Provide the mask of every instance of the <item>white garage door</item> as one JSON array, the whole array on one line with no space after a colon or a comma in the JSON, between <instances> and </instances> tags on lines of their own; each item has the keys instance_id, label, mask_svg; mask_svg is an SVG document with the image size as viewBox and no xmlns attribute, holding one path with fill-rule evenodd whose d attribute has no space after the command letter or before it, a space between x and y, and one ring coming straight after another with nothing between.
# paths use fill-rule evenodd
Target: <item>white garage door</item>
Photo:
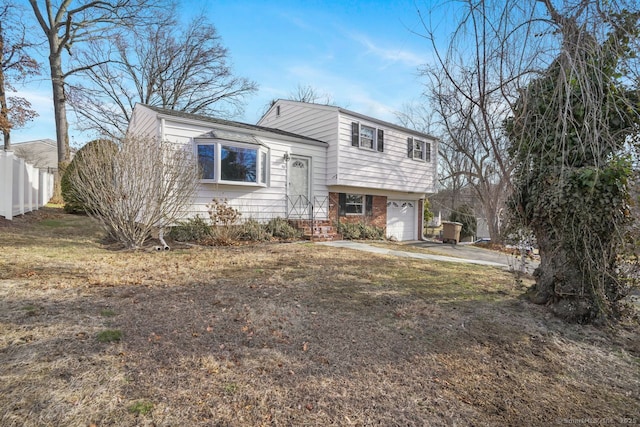
<instances>
[{"instance_id":1,"label":"white garage door","mask_svg":"<svg viewBox=\"0 0 640 427\"><path fill-rule=\"evenodd\" d=\"M415 220L416 216L417 202L413 201L399 200L388 200L387 205L387 238L394 238L400 241L417 240L417 233L415 229Z\"/></svg>"}]
</instances>

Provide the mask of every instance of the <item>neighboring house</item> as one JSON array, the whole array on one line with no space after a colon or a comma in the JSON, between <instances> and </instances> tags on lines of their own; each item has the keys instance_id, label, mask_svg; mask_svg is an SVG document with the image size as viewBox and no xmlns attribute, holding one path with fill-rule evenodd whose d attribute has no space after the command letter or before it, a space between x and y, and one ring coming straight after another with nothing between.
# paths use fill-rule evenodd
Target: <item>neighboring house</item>
<instances>
[{"instance_id":1,"label":"neighboring house","mask_svg":"<svg viewBox=\"0 0 640 427\"><path fill-rule=\"evenodd\" d=\"M57 172L58 165L57 142L51 139L42 139L40 140L36 140L12 144L12 149L16 157L22 158L22 159L40 169L44 169L51 173ZM76 150L71 148L71 158L73 158Z\"/></svg>"},{"instance_id":2,"label":"neighboring house","mask_svg":"<svg viewBox=\"0 0 640 427\"><path fill-rule=\"evenodd\" d=\"M313 222L314 233L325 234L337 221L348 222L361 221L386 229L387 236L402 240L416 240L422 237L422 209L425 193L434 192L436 179L436 140L430 136L336 107L278 100L256 125L252 125L163 109L140 104L135 107L128 131L133 134L151 136L163 141L183 144L197 155L202 174L198 193L188 215L206 215L207 205L214 198L225 199L245 217L263 221L276 217Z\"/></svg>"}]
</instances>

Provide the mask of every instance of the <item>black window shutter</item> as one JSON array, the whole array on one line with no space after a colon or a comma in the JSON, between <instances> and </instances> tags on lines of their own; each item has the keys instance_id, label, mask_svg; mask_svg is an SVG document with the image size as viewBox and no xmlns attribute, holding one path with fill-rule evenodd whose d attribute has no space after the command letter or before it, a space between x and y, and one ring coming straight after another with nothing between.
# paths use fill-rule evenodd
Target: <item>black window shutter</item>
<instances>
[{"instance_id":1,"label":"black window shutter","mask_svg":"<svg viewBox=\"0 0 640 427\"><path fill-rule=\"evenodd\" d=\"M351 142L352 146L359 146L359 123L355 122L352 122L352 140Z\"/></svg>"},{"instance_id":2,"label":"black window shutter","mask_svg":"<svg viewBox=\"0 0 640 427\"><path fill-rule=\"evenodd\" d=\"M431 144L429 143L425 143L425 158L426 162L430 162L431 160Z\"/></svg>"},{"instance_id":3,"label":"black window shutter","mask_svg":"<svg viewBox=\"0 0 640 427\"><path fill-rule=\"evenodd\" d=\"M413 139L412 137L408 137L407 140L407 150L408 156L409 158L413 158L413 152L414 148L413 143Z\"/></svg>"},{"instance_id":4,"label":"black window shutter","mask_svg":"<svg viewBox=\"0 0 640 427\"><path fill-rule=\"evenodd\" d=\"M384 132L382 129L378 129L377 134L377 151L382 152L384 151Z\"/></svg>"},{"instance_id":5,"label":"black window shutter","mask_svg":"<svg viewBox=\"0 0 640 427\"><path fill-rule=\"evenodd\" d=\"M343 216L346 215L346 193L339 193L339 216Z\"/></svg>"},{"instance_id":6,"label":"black window shutter","mask_svg":"<svg viewBox=\"0 0 640 427\"><path fill-rule=\"evenodd\" d=\"M366 195L365 198L365 215L370 216L374 215L373 214L373 196L369 195Z\"/></svg>"}]
</instances>

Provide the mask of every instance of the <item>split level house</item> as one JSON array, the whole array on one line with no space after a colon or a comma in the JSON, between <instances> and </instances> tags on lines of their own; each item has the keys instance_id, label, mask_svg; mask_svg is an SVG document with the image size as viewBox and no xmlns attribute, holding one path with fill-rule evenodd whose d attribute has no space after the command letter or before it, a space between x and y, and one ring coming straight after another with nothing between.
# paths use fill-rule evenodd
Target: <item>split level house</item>
<instances>
[{"instance_id":1,"label":"split level house","mask_svg":"<svg viewBox=\"0 0 640 427\"><path fill-rule=\"evenodd\" d=\"M314 236L332 238L337 223L362 222L384 229L387 237L402 241L418 240L422 238L423 203L426 195L435 192L437 179L437 140L431 136L338 107L285 100L277 100L256 125L242 123L138 104L134 109L128 132L183 146L197 156L201 174L197 195L189 209L188 217L207 216L207 205L214 199L222 199L241 212L242 216L264 222L277 217L288 219L299 225L306 225Z\"/></svg>"}]
</instances>

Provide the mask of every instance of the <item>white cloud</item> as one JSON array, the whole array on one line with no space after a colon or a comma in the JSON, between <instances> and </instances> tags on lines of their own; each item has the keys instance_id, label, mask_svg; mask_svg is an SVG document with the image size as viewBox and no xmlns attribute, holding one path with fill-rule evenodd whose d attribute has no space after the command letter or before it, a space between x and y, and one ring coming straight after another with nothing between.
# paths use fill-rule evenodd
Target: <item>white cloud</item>
<instances>
[{"instance_id":1,"label":"white cloud","mask_svg":"<svg viewBox=\"0 0 640 427\"><path fill-rule=\"evenodd\" d=\"M367 52L376 56L390 63L399 63L414 68L424 64L427 60L425 56L409 50L400 48L396 48L382 47L376 44L365 35L360 33L351 33L350 37L355 41L366 48Z\"/></svg>"}]
</instances>

